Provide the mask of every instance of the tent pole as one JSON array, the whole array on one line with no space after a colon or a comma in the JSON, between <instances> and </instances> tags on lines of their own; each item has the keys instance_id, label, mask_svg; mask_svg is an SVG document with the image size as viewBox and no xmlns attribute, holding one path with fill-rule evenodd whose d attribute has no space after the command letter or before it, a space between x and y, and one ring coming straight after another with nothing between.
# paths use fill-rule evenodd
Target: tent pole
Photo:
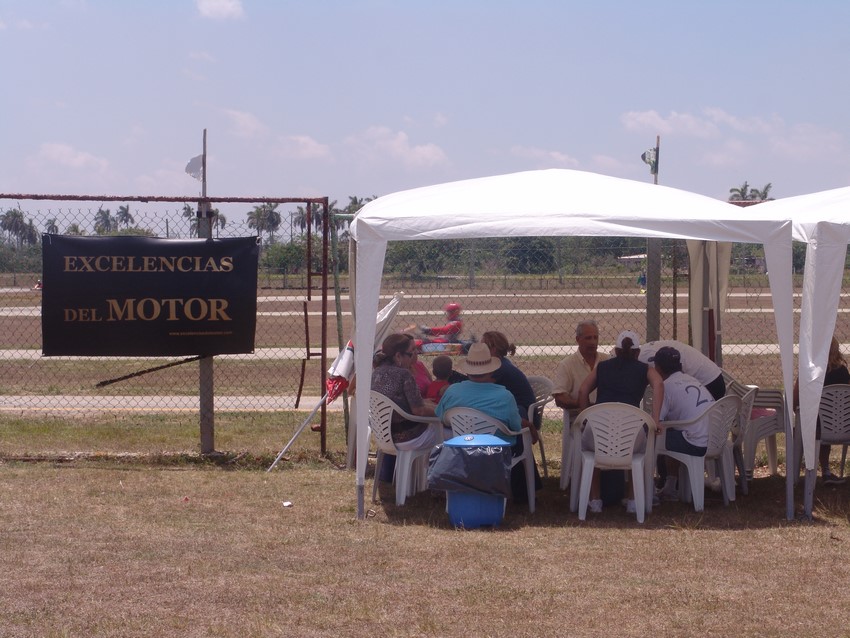
<instances>
[{"instance_id":1,"label":"tent pole","mask_svg":"<svg viewBox=\"0 0 850 638\"><path fill-rule=\"evenodd\" d=\"M796 462L797 455L796 448L797 442L795 439L794 428L800 425L794 426L787 413L786 408L785 423L786 465L786 520L794 520L794 484L796 479L799 474L799 468Z\"/></svg>"},{"instance_id":2,"label":"tent pole","mask_svg":"<svg viewBox=\"0 0 850 638\"><path fill-rule=\"evenodd\" d=\"M804 495L804 512L805 516L808 520L812 520L813 516L813 499L817 470L815 469L810 470L806 468L805 472Z\"/></svg>"}]
</instances>

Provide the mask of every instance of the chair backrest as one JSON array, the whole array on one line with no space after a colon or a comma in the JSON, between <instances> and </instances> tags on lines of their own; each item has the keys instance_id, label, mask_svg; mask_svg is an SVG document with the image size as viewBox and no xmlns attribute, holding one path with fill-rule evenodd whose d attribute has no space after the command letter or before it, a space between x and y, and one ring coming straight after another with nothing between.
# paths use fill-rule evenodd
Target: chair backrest
<instances>
[{"instance_id":1,"label":"chair backrest","mask_svg":"<svg viewBox=\"0 0 850 638\"><path fill-rule=\"evenodd\" d=\"M519 432L513 432L502 422L481 411L465 407L455 407L448 410L444 413L443 422L451 426L453 436L469 434L494 434L499 433L515 437Z\"/></svg>"},{"instance_id":2,"label":"chair backrest","mask_svg":"<svg viewBox=\"0 0 850 638\"><path fill-rule=\"evenodd\" d=\"M384 395L375 391L371 391L369 409L369 426L377 445L382 451L394 453L396 449L393 441L391 432L392 416L394 412L401 412L400 408L391 400Z\"/></svg>"},{"instance_id":3,"label":"chair backrest","mask_svg":"<svg viewBox=\"0 0 850 638\"><path fill-rule=\"evenodd\" d=\"M543 411L546 404L553 400L552 391L554 387L554 383L548 378L544 376L531 376L527 377L535 396L535 402L529 408L528 420L535 424L538 428L542 422Z\"/></svg>"},{"instance_id":4,"label":"chair backrest","mask_svg":"<svg viewBox=\"0 0 850 638\"><path fill-rule=\"evenodd\" d=\"M629 467L634 451L636 439L643 432L654 432L656 426L651 416L641 409L628 404L612 402L594 405L581 412L576 420L584 428L590 428L593 436L596 466L606 468Z\"/></svg>"},{"instance_id":5,"label":"chair backrest","mask_svg":"<svg viewBox=\"0 0 850 638\"><path fill-rule=\"evenodd\" d=\"M722 372L726 385L727 395L734 395L744 400L748 392L753 389L756 389L752 404L746 414L751 414L754 407L763 408L776 410L776 414L769 417L780 426L784 418L785 406L784 392L780 390L766 389L761 389L757 386L741 384L725 371Z\"/></svg>"},{"instance_id":6,"label":"chair backrest","mask_svg":"<svg viewBox=\"0 0 850 638\"><path fill-rule=\"evenodd\" d=\"M732 431L736 439L743 437L746 432L751 416L757 391L757 387L752 387L740 397L740 407L736 424ZM736 394L732 396L738 396Z\"/></svg>"},{"instance_id":7,"label":"chair backrest","mask_svg":"<svg viewBox=\"0 0 850 638\"><path fill-rule=\"evenodd\" d=\"M819 415L821 426L821 441L829 441L846 442L850 437L850 385L844 384L834 384L823 387L819 410Z\"/></svg>"},{"instance_id":8,"label":"chair backrest","mask_svg":"<svg viewBox=\"0 0 850 638\"><path fill-rule=\"evenodd\" d=\"M734 395L727 395L714 403L704 413L703 418L708 419L708 441L706 457L715 457L719 455L728 440L732 431L739 423L739 417L741 410L741 399Z\"/></svg>"},{"instance_id":9,"label":"chair backrest","mask_svg":"<svg viewBox=\"0 0 850 638\"><path fill-rule=\"evenodd\" d=\"M528 376L527 378L535 395L535 400L540 401L550 397L554 386L553 382L548 378L544 376Z\"/></svg>"},{"instance_id":10,"label":"chair backrest","mask_svg":"<svg viewBox=\"0 0 850 638\"><path fill-rule=\"evenodd\" d=\"M753 390L758 390L757 386L743 384L733 378L726 371L722 371L722 375L726 384L726 395L734 395L743 400L746 395Z\"/></svg>"}]
</instances>

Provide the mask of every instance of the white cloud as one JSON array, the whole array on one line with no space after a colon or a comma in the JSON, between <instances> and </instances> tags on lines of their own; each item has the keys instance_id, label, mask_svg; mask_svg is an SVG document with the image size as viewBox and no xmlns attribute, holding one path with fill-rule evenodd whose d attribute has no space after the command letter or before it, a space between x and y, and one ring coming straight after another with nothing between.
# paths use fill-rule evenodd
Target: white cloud
<instances>
[{"instance_id":1,"label":"white cloud","mask_svg":"<svg viewBox=\"0 0 850 638\"><path fill-rule=\"evenodd\" d=\"M709 119L719 125L724 125L735 131L751 134L756 133L768 134L777 127L782 127L783 123L780 118L774 117L768 120L756 117L742 118L732 115L719 108L713 107L707 107L703 111Z\"/></svg>"},{"instance_id":2,"label":"white cloud","mask_svg":"<svg viewBox=\"0 0 850 638\"><path fill-rule=\"evenodd\" d=\"M648 111L632 111L624 113L621 117L621 122L626 130L632 132L646 132L664 135L678 134L689 137L706 138L715 137L718 133L717 123L709 119L687 113L680 113L673 111L666 118L654 110Z\"/></svg>"},{"instance_id":3,"label":"white cloud","mask_svg":"<svg viewBox=\"0 0 850 638\"><path fill-rule=\"evenodd\" d=\"M772 132L768 139L769 149L778 156L792 160L805 161L817 158L826 158L833 157L842 158L846 156L845 144L842 136L838 132L822 129L812 124L804 123Z\"/></svg>"},{"instance_id":4,"label":"white cloud","mask_svg":"<svg viewBox=\"0 0 850 638\"><path fill-rule=\"evenodd\" d=\"M149 173L139 175L133 178L132 182L138 191L143 194L160 193L179 193L188 194L200 188L199 182L187 174L183 169L176 166L165 168L158 168Z\"/></svg>"},{"instance_id":5,"label":"white cloud","mask_svg":"<svg viewBox=\"0 0 850 638\"><path fill-rule=\"evenodd\" d=\"M510 150L510 154L516 157L532 161L542 168L548 167L575 168L579 166L579 160L558 151L548 150L534 147L514 146Z\"/></svg>"},{"instance_id":6,"label":"white cloud","mask_svg":"<svg viewBox=\"0 0 850 638\"><path fill-rule=\"evenodd\" d=\"M448 164L448 158L440 147L432 143L417 145L411 145L407 134L402 131L394 132L386 127L374 126L361 133L347 138L346 143L352 146L361 155L371 160L380 159L389 159L401 162L405 167L412 168L430 167Z\"/></svg>"},{"instance_id":7,"label":"white cloud","mask_svg":"<svg viewBox=\"0 0 850 638\"><path fill-rule=\"evenodd\" d=\"M35 156L29 158L30 164L34 166L45 165L58 166L72 169L105 173L109 166L109 162L105 159L97 157L87 152L77 150L68 145L59 143L46 143L41 145Z\"/></svg>"},{"instance_id":8,"label":"white cloud","mask_svg":"<svg viewBox=\"0 0 850 638\"><path fill-rule=\"evenodd\" d=\"M309 136L303 135L295 135L293 136L283 136L279 138L279 147L278 151L281 156L292 159L306 159L311 160L332 159L332 153L329 146L318 142Z\"/></svg>"},{"instance_id":9,"label":"white cloud","mask_svg":"<svg viewBox=\"0 0 850 638\"><path fill-rule=\"evenodd\" d=\"M219 20L224 20L237 18L241 18L244 14L243 8L241 0L196 0L196 4L201 17Z\"/></svg>"},{"instance_id":10,"label":"white cloud","mask_svg":"<svg viewBox=\"0 0 850 638\"><path fill-rule=\"evenodd\" d=\"M703 141L703 147L694 151L694 159L699 165L717 168L742 167L754 164L760 164L781 158L787 166L808 164L815 159L822 161L832 158L839 162L847 156L846 143L841 133L808 123L790 125L777 115L741 117L717 107L706 107L698 114L672 112L664 117L655 111L632 111L623 114L620 119L626 131L644 134L648 133L681 138L695 138Z\"/></svg>"},{"instance_id":11,"label":"white cloud","mask_svg":"<svg viewBox=\"0 0 850 638\"><path fill-rule=\"evenodd\" d=\"M752 150L750 146L739 139L735 138L729 138L719 146L704 152L698 160L700 164L718 168L741 167L747 165L752 159Z\"/></svg>"},{"instance_id":12,"label":"white cloud","mask_svg":"<svg viewBox=\"0 0 850 638\"><path fill-rule=\"evenodd\" d=\"M230 121L233 133L239 137L250 138L264 134L268 128L254 115L247 112L230 109L223 109L223 112Z\"/></svg>"},{"instance_id":13,"label":"white cloud","mask_svg":"<svg viewBox=\"0 0 850 638\"><path fill-rule=\"evenodd\" d=\"M7 27L5 23L1 19L0 21L0 30L5 30Z\"/></svg>"}]
</instances>

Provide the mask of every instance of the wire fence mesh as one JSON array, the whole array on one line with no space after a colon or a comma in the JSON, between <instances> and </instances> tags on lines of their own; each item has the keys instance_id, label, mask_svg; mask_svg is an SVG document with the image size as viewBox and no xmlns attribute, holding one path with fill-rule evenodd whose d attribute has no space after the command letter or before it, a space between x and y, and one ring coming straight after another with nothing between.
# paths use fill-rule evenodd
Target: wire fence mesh
<instances>
[{"instance_id":1,"label":"wire fence mesh","mask_svg":"<svg viewBox=\"0 0 850 638\"><path fill-rule=\"evenodd\" d=\"M573 351L575 324L588 317L598 321L602 348L610 348L618 332L627 328L646 336L645 240L617 238L536 238L395 242L389 245L382 287L387 298L397 291L406 292L394 329L440 323L443 305L450 300L463 306L464 339L497 329L517 345L516 363L529 375L552 376L559 360ZM0 304L0 394L6 405L22 401L34 409L94 404L117 410L197 410L198 362L172 366L147 374L135 374L172 361L115 357L98 359L82 357L50 358L41 356L40 291L32 288L40 276L40 233L101 235L136 234L168 238L190 238L197 235L196 213L191 205L121 205L108 210L102 206L40 206L41 202L0 206L0 288L3 294ZM263 236L259 275L256 350L253 354L218 356L215 361L215 389L217 410L292 410L295 406L304 367L303 403L321 396L321 359L306 353L319 351L323 314L319 303L322 236L314 231L308 243L307 229L321 217L308 218L302 208L278 214L278 224L262 224L256 208L222 212L213 225L213 237ZM771 294L759 246L735 246L723 326L723 367L742 382L773 388L782 387ZM689 342L688 259L683 240L663 240L662 251L660 338ZM348 293L346 223L340 222L341 241L338 251L341 317L337 321L332 290L327 319L328 365L333 359L339 339L346 340L353 330ZM849 335L842 310L836 332L841 340ZM120 378L125 380L99 387L97 383Z\"/></svg>"}]
</instances>

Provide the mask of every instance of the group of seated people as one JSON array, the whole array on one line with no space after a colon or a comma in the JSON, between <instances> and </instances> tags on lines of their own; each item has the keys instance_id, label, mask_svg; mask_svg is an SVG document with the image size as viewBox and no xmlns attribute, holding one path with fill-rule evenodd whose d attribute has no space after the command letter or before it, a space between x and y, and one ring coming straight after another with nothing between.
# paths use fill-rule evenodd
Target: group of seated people
<instances>
[{"instance_id":1,"label":"group of seated people","mask_svg":"<svg viewBox=\"0 0 850 638\"><path fill-rule=\"evenodd\" d=\"M640 407L647 387L651 387L653 397L651 415L663 437L663 449L695 456L705 456L708 442L708 424L699 420L686 427L665 427L665 422L693 420L726 394L726 385L721 368L698 350L686 344L671 340L654 341L642 345L637 333L623 330L617 337L612 355L599 351L599 328L594 320L585 320L576 325L575 338L578 350L560 362L554 375L552 395L557 406L574 414L595 403L620 402ZM385 395L410 414L442 417L449 408L461 406L476 409L502 421L514 432L528 426L534 443L538 436L537 429L527 420L528 408L536 399L527 377L508 358L516 349L500 331L488 331L468 351L455 370L450 356L434 357L431 371L418 359L419 349L412 335L402 333L390 335L375 356L371 388ZM400 449L418 449L439 444L436 433L422 424L398 420L392 427L394 441ZM678 467L671 458L664 456L659 461L659 500L676 500ZM846 365L834 338L827 379L850 380ZM591 486L589 508L591 512L602 512L603 503L599 474L595 473ZM525 478L521 471L514 472L513 497L520 501L525 499ZM835 482L828 465L829 447L820 453L824 477ZM514 454L521 453L522 437L513 437ZM634 499L625 498L626 511L634 511ZM583 437L583 446L593 446L592 438ZM536 475L537 490L541 483Z\"/></svg>"},{"instance_id":2,"label":"group of seated people","mask_svg":"<svg viewBox=\"0 0 850 638\"><path fill-rule=\"evenodd\" d=\"M454 371L451 357L442 355L434 358L432 366L433 375L419 359L419 350L413 336L406 333L398 333L388 336L374 357L371 388L392 400L404 411L417 416L442 416L448 409L461 406L479 410L505 423L510 430L518 432L525 426L531 425L527 419L528 407L535 402L535 396L527 377L506 358L516 350L502 332L488 331L470 349ZM405 420L395 414L391 433L398 449L420 449L440 444L439 434L424 424ZM527 498L525 476L518 467L512 474L512 490L515 501L520 502ZM522 453L522 437L505 437L516 455ZM534 442L537 437L536 428L529 427ZM536 474L535 481L539 490L540 480Z\"/></svg>"}]
</instances>

